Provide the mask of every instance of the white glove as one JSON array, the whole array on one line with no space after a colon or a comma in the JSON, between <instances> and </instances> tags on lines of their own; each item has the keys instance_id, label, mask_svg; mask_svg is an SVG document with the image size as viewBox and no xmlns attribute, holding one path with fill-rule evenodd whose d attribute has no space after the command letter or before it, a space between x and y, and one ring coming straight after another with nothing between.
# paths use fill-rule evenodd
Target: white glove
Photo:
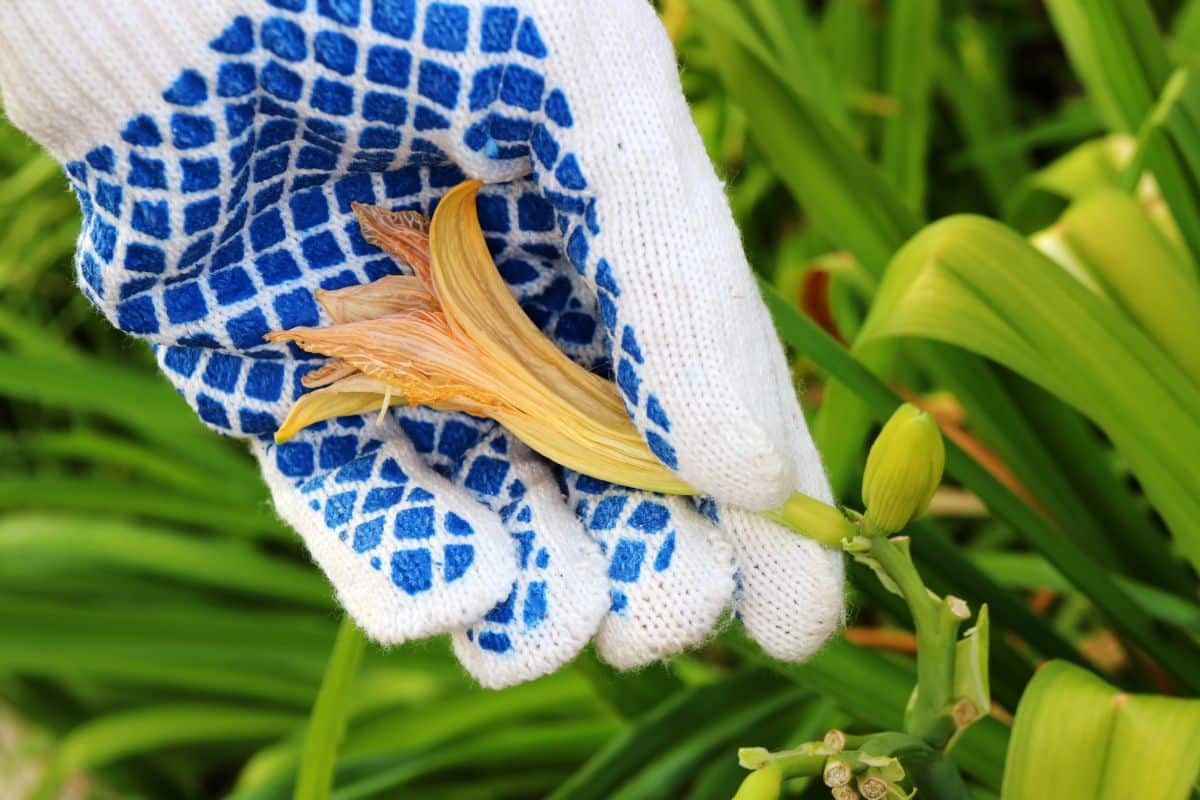
<instances>
[{"instance_id":1,"label":"white glove","mask_svg":"<svg viewBox=\"0 0 1200 800\"><path fill-rule=\"evenodd\" d=\"M600 656L622 669L662 658L704 640L732 604L750 635L775 657L800 660L815 651L842 619L841 557L748 511L775 508L796 489L829 502L831 493L795 398L785 358L744 257L725 196L709 163L681 92L671 44L645 0L517 0L513 2L394 0L125 0L0 0L0 86L9 117L64 163L85 215L77 259L81 289L115 325L150 341L166 374L212 429L251 440L281 516L297 529L353 619L374 639L388 644L450 631L460 660L483 685L499 687L540 676L569 661L594 636ZM356 201L431 212L438 198L466 175L488 182L478 206L499 270L534 321L579 363L613 374L650 449L686 481L720 502L661 497L562 472L488 420L415 408L321 423L279 447L270 438L302 389L298 378L322 362L294 347L263 342L266 331L329 322L312 292L374 280L401 267L362 239L349 205Z\"/></svg>"}]
</instances>

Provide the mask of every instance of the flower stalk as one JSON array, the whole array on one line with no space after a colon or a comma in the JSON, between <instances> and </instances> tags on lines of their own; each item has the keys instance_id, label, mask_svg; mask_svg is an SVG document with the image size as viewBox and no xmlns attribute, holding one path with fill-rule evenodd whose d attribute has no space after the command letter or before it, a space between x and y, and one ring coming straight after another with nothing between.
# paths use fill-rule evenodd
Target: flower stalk
<instances>
[{"instance_id":1,"label":"flower stalk","mask_svg":"<svg viewBox=\"0 0 1200 800\"><path fill-rule=\"evenodd\" d=\"M871 448L864 483L865 514L834 509L809 498L792 498L774 518L830 546L838 542L851 557L872 569L885 588L903 598L912 616L917 642L917 683L905 713L904 731L857 735L834 729L821 740L774 754L760 747L740 750L742 766L752 769L772 765L788 777L821 778L834 798L910 798L918 791L937 800L955 800L970 796L956 768L945 757L964 730L989 713L987 606L980 609L975 626L959 634L972 613L966 602L954 596L940 597L927 588L911 557L908 537L894 535L925 509L941 478L944 450L935 422L908 404L898 409Z\"/></svg>"}]
</instances>

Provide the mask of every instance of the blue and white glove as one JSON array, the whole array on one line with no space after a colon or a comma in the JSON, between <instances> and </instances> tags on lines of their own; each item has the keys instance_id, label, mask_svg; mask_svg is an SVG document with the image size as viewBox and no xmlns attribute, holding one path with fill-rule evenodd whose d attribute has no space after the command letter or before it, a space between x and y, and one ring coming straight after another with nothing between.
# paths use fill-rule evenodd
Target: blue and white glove
<instances>
[{"instance_id":1,"label":"blue and white glove","mask_svg":"<svg viewBox=\"0 0 1200 800\"><path fill-rule=\"evenodd\" d=\"M540 676L566 663L593 638L601 656L621 669L646 664L703 641L731 607L767 653L794 661L812 654L842 620L841 557L746 510L775 508L796 489L829 502L829 488L795 398L785 358L748 268L722 187L709 164L681 93L672 47L646 0L190 0L184 4L155 0L0 0L0 87L9 117L64 163L85 218L77 259L81 290L115 325L150 342L165 373L213 430L251 441L281 516L297 529L353 619L374 639L388 644L450 631L461 663L483 684L497 688ZM573 358L615 376L633 420L658 458L717 501L667 498L609 485L550 466L491 421L415 408L321 423L279 447L270 438L321 358L262 339L269 330L329 323L313 291L367 282L402 268L363 240L349 206L355 201L430 212L440 196L466 175L489 183L477 206L499 269L532 319Z\"/></svg>"}]
</instances>

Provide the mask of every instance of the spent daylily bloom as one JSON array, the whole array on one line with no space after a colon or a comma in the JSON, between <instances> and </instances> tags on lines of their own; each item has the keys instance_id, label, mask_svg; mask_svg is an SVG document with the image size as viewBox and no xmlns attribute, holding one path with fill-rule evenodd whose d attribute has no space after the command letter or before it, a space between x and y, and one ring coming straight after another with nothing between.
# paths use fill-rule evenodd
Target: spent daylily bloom
<instances>
[{"instance_id":1,"label":"spent daylily bloom","mask_svg":"<svg viewBox=\"0 0 1200 800\"><path fill-rule=\"evenodd\" d=\"M474 202L482 183L468 180L444 195L430 222L415 212L393 212L377 206L354 206L365 239L411 267L413 275L387 277L368 284L318 293L317 298L335 324L325 327L300 327L267 335L271 342L291 341L306 350L333 359L303 379L306 386L315 390L299 398L275 438L282 443L310 424L338 416L369 413L402 403L493 418L538 453L570 469L617 484L669 494L696 494L654 456L630 420L616 385L573 362L527 318L499 274L485 242Z\"/></svg>"}]
</instances>

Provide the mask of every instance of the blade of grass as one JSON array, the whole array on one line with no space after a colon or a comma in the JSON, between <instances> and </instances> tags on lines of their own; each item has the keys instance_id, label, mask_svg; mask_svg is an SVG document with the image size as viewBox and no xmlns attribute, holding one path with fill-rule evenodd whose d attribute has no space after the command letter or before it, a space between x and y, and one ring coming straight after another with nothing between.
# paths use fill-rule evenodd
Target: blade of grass
<instances>
[{"instance_id":1,"label":"blade of grass","mask_svg":"<svg viewBox=\"0 0 1200 800\"><path fill-rule=\"evenodd\" d=\"M750 119L750 131L770 164L803 206L813 225L850 252L873 274L880 274L899 243L918 228L917 218L889 191L878 173L860 155L837 128L826 120L815 103L778 77L773 66L763 63L761 54L767 46L746 47L739 36L725 27L729 18L738 18L737 7L729 0L689 0L726 86L737 87L736 98Z\"/></svg>"},{"instance_id":2,"label":"blade of grass","mask_svg":"<svg viewBox=\"0 0 1200 800\"><path fill-rule=\"evenodd\" d=\"M1000 375L1008 392L1019 406L1035 411L1030 415L1036 434L1058 461L1059 471L1079 492L1091 516L1096 519L1119 555L1121 568L1131 576L1151 581L1184 597L1195 594L1194 580L1174 549L1165 531L1152 520L1148 502L1128 485L1128 474L1117 470L1111 446L1104 443L1093 425L1080 414L1037 386L1009 371Z\"/></svg>"},{"instance_id":3,"label":"blade of grass","mask_svg":"<svg viewBox=\"0 0 1200 800\"><path fill-rule=\"evenodd\" d=\"M496 693L472 685L448 691L441 685L430 696L414 697L400 704L387 704L374 684L379 671L364 665L350 705L351 724L340 749L340 759L361 762L384 758L392 760L467 740L501 727L558 720L577 720L609 716L583 680L567 671ZM291 780L301 755L301 737L292 737L253 757L239 776L235 797L252 794L270 786L279 786Z\"/></svg>"},{"instance_id":4,"label":"blade of grass","mask_svg":"<svg viewBox=\"0 0 1200 800\"><path fill-rule=\"evenodd\" d=\"M270 703L305 708L311 706L333 632L324 618L318 615L231 609L209 605L173 606L110 602L90 607L5 595L0 600L0 670L70 680L87 678L118 683L132 683L257 699Z\"/></svg>"},{"instance_id":5,"label":"blade of grass","mask_svg":"<svg viewBox=\"0 0 1200 800\"><path fill-rule=\"evenodd\" d=\"M216 473L163 454L160 450L107 432L80 427L66 431L49 431L22 436L19 444L41 463L57 459L79 460L99 465L124 467L149 480L193 496L210 500L220 497L223 501L253 504L266 502L269 496L262 481L242 482L227 473Z\"/></svg>"},{"instance_id":6,"label":"blade of grass","mask_svg":"<svg viewBox=\"0 0 1200 800\"><path fill-rule=\"evenodd\" d=\"M844 98L864 97L878 85L880 62L879 54L883 51L879 26L865 0L829 0L820 22L820 33L829 59L831 71L839 82Z\"/></svg>"},{"instance_id":7,"label":"blade of grass","mask_svg":"<svg viewBox=\"0 0 1200 800\"><path fill-rule=\"evenodd\" d=\"M1105 129L1091 105L1083 98L1064 103L1063 107L1044 119L1026 124L1019 129L995 138L993 142L977 146L970 145L964 150L948 157L946 163L947 169L958 170L988 160L1017 156L1029 159L1035 149L1042 147L1077 144L1081 141L1100 135Z\"/></svg>"},{"instance_id":8,"label":"blade of grass","mask_svg":"<svg viewBox=\"0 0 1200 800\"><path fill-rule=\"evenodd\" d=\"M232 452L228 445L203 427L195 415L165 381L128 369L93 359L52 360L47 358L0 352L0 396L31 401L66 410L99 414L142 434L178 457L233 476L248 476L246 480L259 480L245 459Z\"/></svg>"},{"instance_id":9,"label":"blade of grass","mask_svg":"<svg viewBox=\"0 0 1200 800\"><path fill-rule=\"evenodd\" d=\"M586 678L596 695L623 719L634 720L655 706L683 689L683 683L662 664L653 664L634 673L618 671L602 661L590 650L586 650L573 661L573 667Z\"/></svg>"},{"instance_id":10,"label":"blade of grass","mask_svg":"<svg viewBox=\"0 0 1200 800\"><path fill-rule=\"evenodd\" d=\"M790 78L799 91L809 97L834 126L849 133L853 131L843 98L827 56L806 11L799 5L786 0L748 0L747 7L759 22L759 28L777 58L781 72Z\"/></svg>"},{"instance_id":11,"label":"blade of grass","mask_svg":"<svg viewBox=\"0 0 1200 800\"><path fill-rule=\"evenodd\" d=\"M1176 43L1194 52L1200 52L1200 0L1184 0L1176 12L1171 24L1171 35Z\"/></svg>"}]
</instances>

